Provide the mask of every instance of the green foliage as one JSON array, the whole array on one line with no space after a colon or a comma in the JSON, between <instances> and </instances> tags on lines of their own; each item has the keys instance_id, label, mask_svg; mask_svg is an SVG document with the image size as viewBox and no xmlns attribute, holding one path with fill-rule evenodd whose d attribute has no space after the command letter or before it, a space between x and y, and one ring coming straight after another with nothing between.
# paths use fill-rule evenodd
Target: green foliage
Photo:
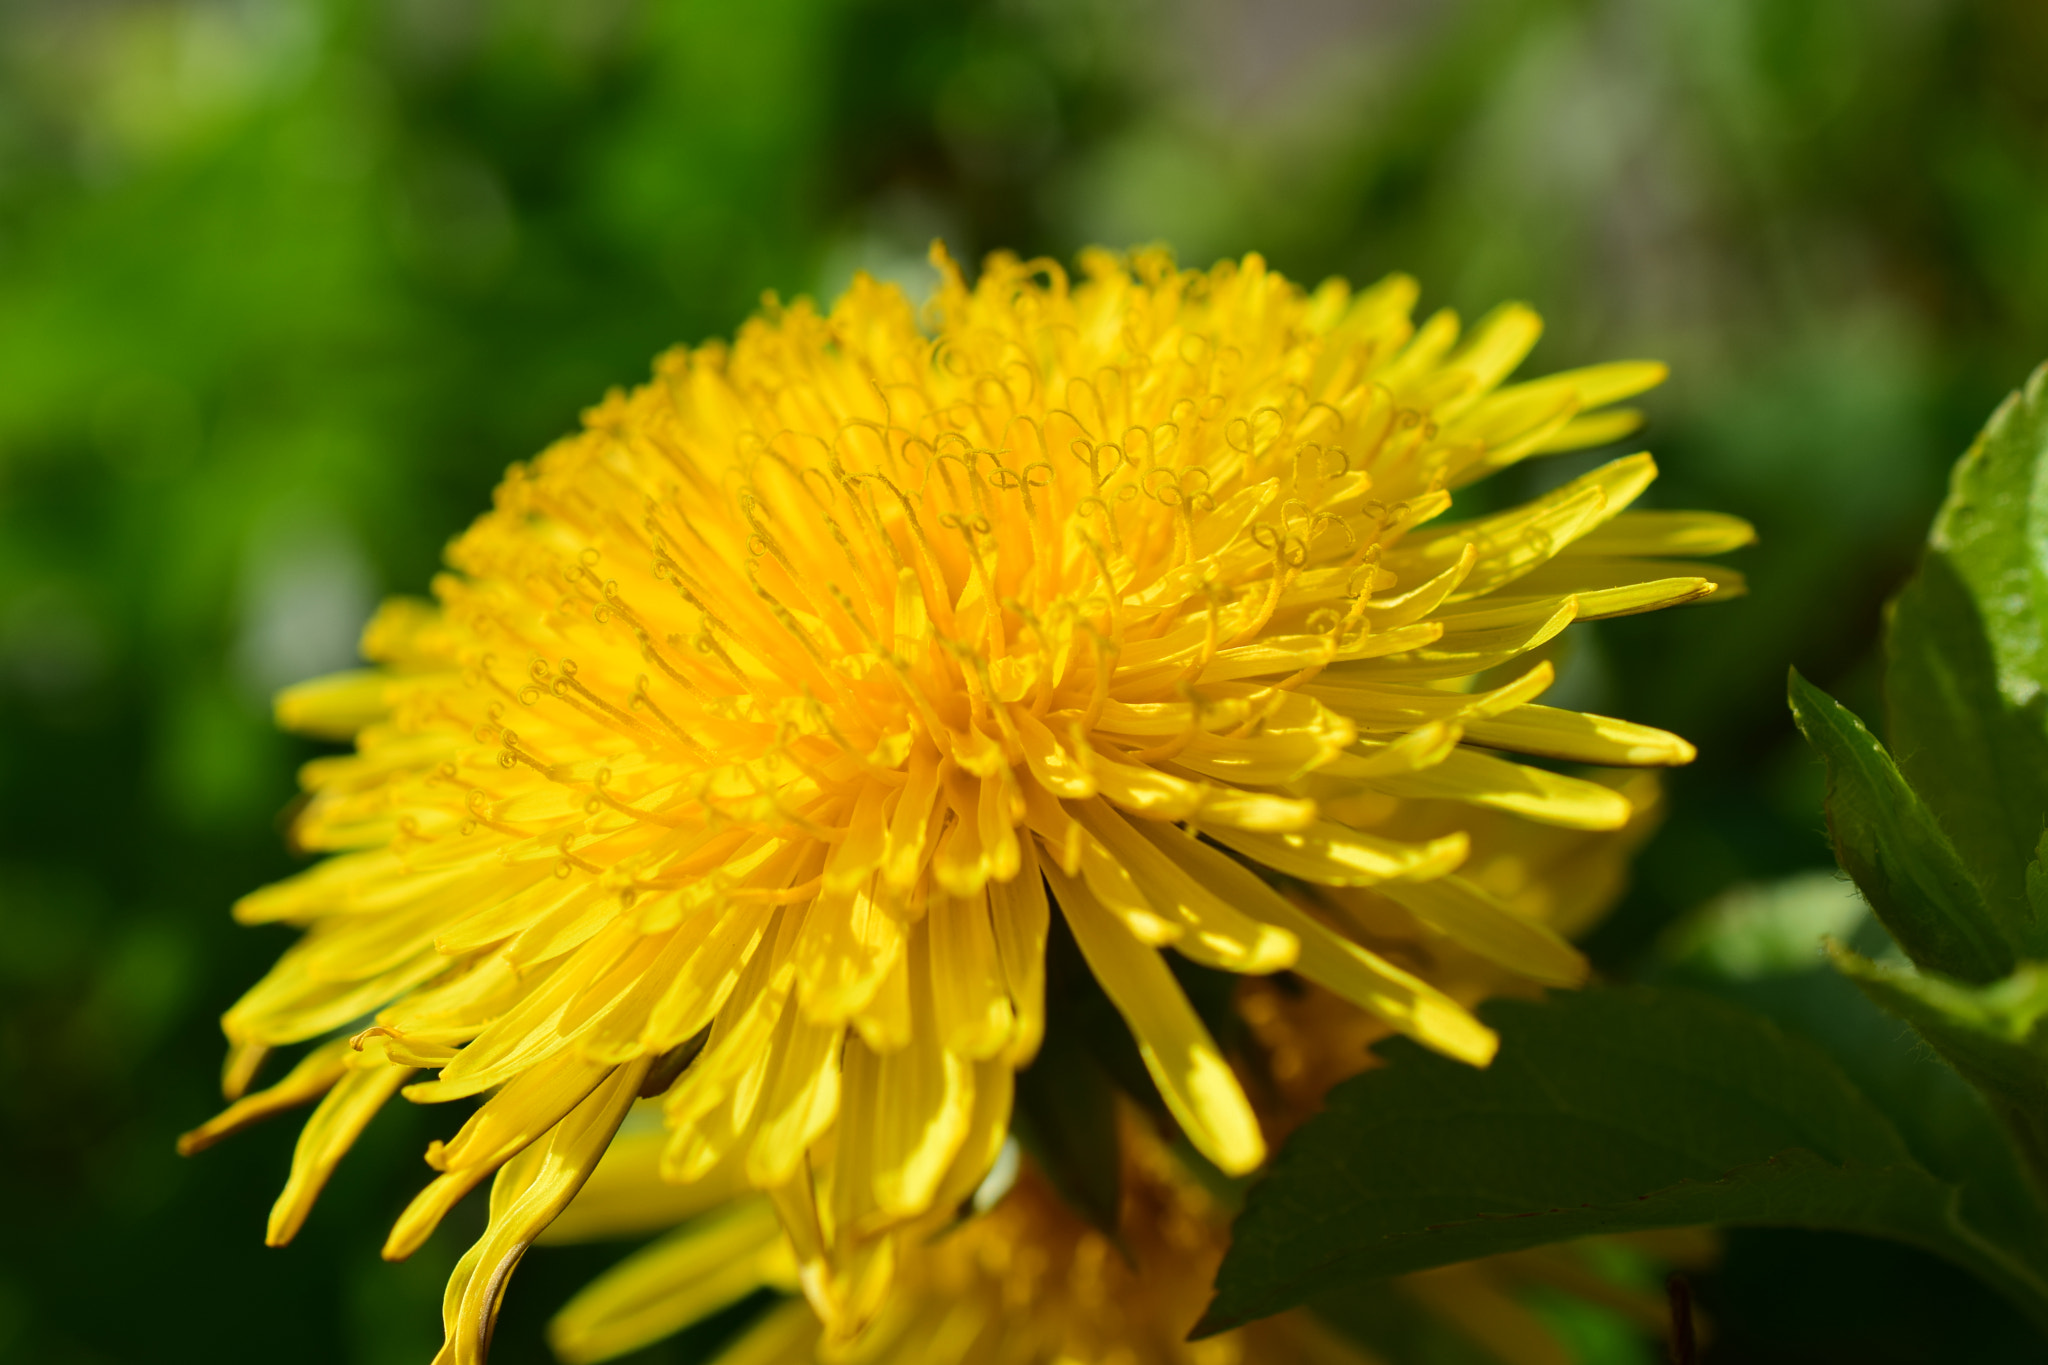
<instances>
[{"instance_id":1,"label":"green foliage","mask_svg":"<svg viewBox=\"0 0 2048 1365\"><path fill-rule=\"evenodd\" d=\"M1802 730L1828 763L1827 815L1838 858L1914 966L1895 968L1832 944L1834 964L1882 1007L1908 1023L1992 1103L2031 1168L2037 1190L2048 1189L2048 1035L2036 1035L2048 1002L2043 963L2048 879L2040 855L2048 822L2048 454L2048 367L2003 404L1958 464L1919 571L1894 605L1887 630L1887 689L1893 741L1905 757L1905 773L1853 715L1793 673L1790 704Z\"/></svg>"},{"instance_id":2,"label":"green foliage","mask_svg":"<svg viewBox=\"0 0 2048 1365\"><path fill-rule=\"evenodd\" d=\"M1830 941L1848 940L1877 953L1889 946L1866 906L1835 878L1810 874L1764 890L1779 923L1716 905L1706 907L1670 940L1651 980L1710 993L1820 1047L1862 1093L1884 1112L1923 1167L1963 1190L1962 1215L1995 1241L2019 1250L2030 1263L2048 1265L2048 1224L2032 1194L2026 1169L1984 1096L1831 963ZM1786 920L1804 923L1810 931L1797 959L1772 954Z\"/></svg>"},{"instance_id":3,"label":"green foliage","mask_svg":"<svg viewBox=\"0 0 2048 1365\"><path fill-rule=\"evenodd\" d=\"M1917 574L1892 606L1886 636L1886 694L1890 738L1907 778L1963 854L1981 887L1993 921L2021 958L2048 955L2048 924L2029 896L2029 870L2048 815L2048 458L2048 367L2004 403L1957 466ZM1975 980L1988 979L1929 961L1930 968Z\"/></svg>"},{"instance_id":4,"label":"green foliage","mask_svg":"<svg viewBox=\"0 0 2048 1365\"><path fill-rule=\"evenodd\" d=\"M1852 713L1793 671L1789 699L1800 729L1825 759L1828 773L1827 818L1836 856L1890 933L1915 960L1934 970L1969 981L1991 981L2013 969L2014 950L1997 932L1982 894L1947 837L1884 748Z\"/></svg>"},{"instance_id":5,"label":"green foliage","mask_svg":"<svg viewBox=\"0 0 2048 1365\"><path fill-rule=\"evenodd\" d=\"M1834 965L1880 1007L1908 1023L1938 1053L1985 1096L2007 1124L2034 1172L2048 1172L2048 1010L2048 967L2032 962L1992 985L1972 988L1913 970L1874 962L1837 943L1829 944Z\"/></svg>"},{"instance_id":6,"label":"green foliage","mask_svg":"<svg viewBox=\"0 0 2048 1365\"><path fill-rule=\"evenodd\" d=\"M1910 965L1881 963L1830 939L1832 964L1874 1004L1914 1029L1982 1098L1955 1126L1931 1122L1873 1040L1826 1029L1844 1063L1753 1013L1680 993L1598 992L1489 1009L1504 1046L1490 1071L1467 1071L1402 1044L1386 1050L1391 1065L1341 1086L1250 1195L1203 1327L1215 1331L1355 1283L1594 1234L1709 1223L1836 1228L1916 1244L1971 1270L2048 1330L2048 962L2048 724L2048 367L2000 409L1958 466L1917 575L1892 608L1887 635L1887 694L1897 760L1851 711L1792 671L1788 699L1798 727L1826 764L1826 819L1837 859ZM1783 964L1782 947L1721 942L1743 918L1726 915L1677 943L1696 975L1727 985L1732 964ZM1768 926L1749 914L1750 937Z\"/></svg>"},{"instance_id":7,"label":"green foliage","mask_svg":"<svg viewBox=\"0 0 2048 1365\"><path fill-rule=\"evenodd\" d=\"M1650 401L1657 505L1725 508L1759 524L1747 601L1590 627L1562 689L1590 708L1676 729L1700 745L1626 904L1590 946L1603 971L1627 974L1664 926L1714 892L1825 862L1797 737L1774 698L1788 658L1855 704L1877 612L1924 528L1952 454L2048 336L2048 176L2040 136L2048 31L2033 0L1949 6L1782 0L1465 0L1456 6L1198 5L1171 12L1115 0L786 0L751 6L636 0L17 0L0 8L0 884L0 1186L12 1234L0 1248L0 1359L417 1363L437 1341L440 1279L473 1230L468 1209L414 1262L384 1266L373 1250L463 1113L395 1106L378 1121L292 1249L261 1247L263 1215L290 1158L290 1118L182 1164L169 1143L217 1100L218 1015L290 939L228 922L233 897L294 867L273 823L310 748L272 732L266 690L348 659L364 612L381 591L418 592L507 463L534 453L663 346L728 333L764 291L833 293L857 267L917 283L929 237L943 233L967 261L996 246L1066 256L1086 241L1170 240L1191 263L1255 248L1295 278L1414 271L1428 307L1531 299L1549 321L1537 369L1637 354L1672 360L1674 381ZM496 1365L544 1360L540 1322L611 1253L557 1248L528 1258L492 1351ZM1761 1270L1796 1259L1756 1233L1732 1251L1715 1317L1784 1360ZM1909 1296L1859 1293L1873 1363L1911 1334ZM1988 1360L1977 1319L1941 1309L1944 1357ZM1509 472L1498 496L1522 496L1591 454ZM671 1342L649 1360L698 1360L697 1347ZM1908 1283L1924 1260L1877 1261ZM1881 1020L1851 1048L1901 1033Z\"/></svg>"},{"instance_id":8,"label":"green foliage","mask_svg":"<svg viewBox=\"0 0 2048 1365\"><path fill-rule=\"evenodd\" d=\"M1713 1223L1838 1228L1909 1242L1948 1257L2001 1288L2048 1329L2048 1283L2023 1256L1964 1220L1962 1187L1922 1165L1890 1118L1820 1049L1749 1013L1696 994L1638 988L1555 996L1542 1004L1499 1002L1484 1012L1503 1037L1501 1056L1487 1071L1465 1068L1401 1042L1384 1049L1389 1063L1333 1090L1326 1111L1301 1130L1251 1193L1202 1331L1219 1330L1303 1301L1341 1285L1594 1234Z\"/></svg>"},{"instance_id":9,"label":"green foliage","mask_svg":"<svg viewBox=\"0 0 2048 1365\"><path fill-rule=\"evenodd\" d=\"M1883 931L1839 874L1810 873L1726 896L1695 914L1666 941L1651 980L1712 993L1822 1048L1859 1090L1885 1113L1921 1165L1961 1190L1961 1219L2032 1265L2048 1265L2048 1233L2023 1162L1985 1099L1923 1042L1831 966L1818 945L1832 934L1875 953L1888 948ZM1929 1257L1910 1267L1882 1270L1898 1246L1806 1234L1779 1265L1755 1270L1782 1284L1783 1300L1763 1339L1728 1343L1729 1354L1744 1360L1776 1349L1788 1361L1816 1358L1915 1362L1953 1355L1958 1321L1976 1323L1969 1359L2028 1361L2039 1355L2039 1337L2017 1310L1960 1271L1941 1283L1946 1265ZM1748 1230L1729 1238L1738 1260L1763 1240L1790 1235ZM1941 1305L1932 1320L1915 1319L1907 1287ZM1805 929L1801 952L1785 953L1787 932L1795 925ZM1854 1322L1843 1320L1847 1305L1854 1305Z\"/></svg>"}]
</instances>

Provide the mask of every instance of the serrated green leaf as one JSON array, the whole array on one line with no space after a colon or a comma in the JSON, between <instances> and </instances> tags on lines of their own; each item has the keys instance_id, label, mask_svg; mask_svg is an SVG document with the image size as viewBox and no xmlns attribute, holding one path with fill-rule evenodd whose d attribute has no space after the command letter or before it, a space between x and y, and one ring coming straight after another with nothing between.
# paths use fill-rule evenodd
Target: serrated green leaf
<instances>
[{"instance_id":1,"label":"serrated green leaf","mask_svg":"<svg viewBox=\"0 0 2048 1365\"><path fill-rule=\"evenodd\" d=\"M1838 943L1828 945L1834 965L1880 1007L1906 1022L1987 1099L2011 1131L2021 1152L2037 1173L2048 1173L2048 967L2030 962L2002 981L1976 989L1871 960Z\"/></svg>"},{"instance_id":2,"label":"serrated green leaf","mask_svg":"<svg viewBox=\"0 0 2048 1365\"><path fill-rule=\"evenodd\" d=\"M1500 1055L1486 1071L1455 1065L1402 1041L1383 1047L1391 1063L1336 1087L1324 1112L1297 1133L1249 1197L1199 1335L1223 1330L1350 1284L1587 1235L1714 1223L1834 1228L1907 1241L1948 1257L2000 1288L2048 1329L2048 1284L2017 1255L1963 1220L1959 1188L1919 1164L1895 1128L1822 1051L1761 1019L1701 994L1641 989L1561 994L1542 1004L1500 1001L1482 1011L1504 1040Z\"/></svg>"},{"instance_id":3,"label":"serrated green leaf","mask_svg":"<svg viewBox=\"0 0 2048 1365\"><path fill-rule=\"evenodd\" d=\"M2029 896L2026 876L2048 818L2048 366L2001 406L1953 471L1950 492L1936 519L1921 568L1893 605L1886 634L1888 734L1906 776L1937 817L1985 892L1987 905L2018 958L2048 957L2048 922Z\"/></svg>"},{"instance_id":4,"label":"serrated green leaf","mask_svg":"<svg viewBox=\"0 0 2048 1365\"><path fill-rule=\"evenodd\" d=\"M2017 962L2013 949L1994 923L1983 896L1952 843L1883 747L1854 714L1794 671L1789 676L1789 702L1799 729L1825 760L1828 780L1826 815L1836 857L1901 948L1919 965L1959 979L1985 983L2009 973Z\"/></svg>"}]
</instances>

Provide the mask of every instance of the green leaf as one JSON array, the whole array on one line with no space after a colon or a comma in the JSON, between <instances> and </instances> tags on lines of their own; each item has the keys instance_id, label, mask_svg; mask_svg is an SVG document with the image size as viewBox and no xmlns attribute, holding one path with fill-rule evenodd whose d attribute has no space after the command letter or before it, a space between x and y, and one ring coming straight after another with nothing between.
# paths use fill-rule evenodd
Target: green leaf
<instances>
[{"instance_id":1,"label":"green leaf","mask_svg":"<svg viewBox=\"0 0 2048 1365\"><path fill-rule=\"evenodd\" d=\"M1901 948L1919 965L1962 980L1986 982L2008 974L2016 963L2013 951L1994 923L1981 893L1946 834L1880 743L1854 714L1792 670L1788 698L1798 727L1827 763L1826 815L1836 857Z\"/></svg>"},{"instance_id":2,"label":"green leaf","mask_svg":"<svg viewBox=\"0 0 2048 1365\"><path fill-rule=\"evenodd\" d=\"M1917 1162L1895 1127L1818 1047L1704 994L1639 989L1558 994L1543 1004L1497 1001L1482 1012L1504 1039L1500 1056L1486 1071L1460 1066L1401 1041L1383 1047L1390 1063L1336 1087L1324 1112L1297 1133L1247 1200L1199 1335L1220 1331L1350 1284L1588 1235L1713 1223L1828 1227L1907 1241L1946 1256L1999 1287L2048 1330L2048 1284L2019 1255L1963 1220L1961 1191Z\"/></svg>"},{"instance_id":3,"label":"green leaf","mask_svg":"<svg viewBox=\"0 0 2048 1365\"><path fill-rule=\"evenodd\" d=\"M1839 943L1829 943L1829 952L1837 968L1883 1009L1904 1020L1987 1099L2012 1132L2021 1152L2036 1173L2048 1171L2048 1040L2048 965L2025 963L2011 977L1978 989L1870 960Z\"/></svg>"},{"instance_id":4,"label":"green leaf","mask_svg":"<svg viewBox=\"0 0 2048 1365\"><path fill-rule=\"evenodd\" d=\"M2048 1265L2048 1219L2025 1168L1988 1100L1919 1038L1822 957L1823 938L1831 935L1888 948L1863 902L1849 894L1836 877L1804 873L1777 883L1735 890L1696 912L1664 941L1664 959L1654 966L1651 983L1705 990L1822 1047L1857 1088L1891 1121L1920 1165L1961 1189L1963 1218L1979 1231L2037 1265ZM1862 917L1856 924L1838 913L1845 899ZM1787 921L1806 925L1795 949Z\"/></svg>"},{"instance_id":5,"label":"green leaf","mask_svg":"<svg viewBox=\"0 0 2048 1365\"><path fill-rule=\"evenodd\" d=\"M2048 809L2048 552L2048 366L2001 406L1953 471L1949 494L1936 519L1920 570L1892 606L1886 638L1888 735L1908 779L1936 815L1984 890L1989 907L2018 958L2048 958L2048 921L2028 894L2027 869L2034 860Z\"/></svg>"},{"instance_id":6,"label":"green leaf","mask_svg":"<svg viewBox=\"0 0 2048 1365\"><path fill-rule=\"evenodd\" d=\"M2035 859L2028 865L2025 876L2025 890L2028 903L2037 918L2048 921L2048 833L2044 833L2038 846Z\"/></svg>"}]
</instances>

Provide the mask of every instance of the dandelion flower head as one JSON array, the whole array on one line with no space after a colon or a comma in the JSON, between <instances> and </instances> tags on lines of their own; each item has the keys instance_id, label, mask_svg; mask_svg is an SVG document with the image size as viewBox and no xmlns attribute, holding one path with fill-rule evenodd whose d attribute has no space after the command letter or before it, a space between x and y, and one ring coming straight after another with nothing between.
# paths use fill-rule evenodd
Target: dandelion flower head
<instances>
[{"instance_id":1,"label":"dandelion flower head","mask_svg":"<svg viewBox=\"0 0 2048 1365\"><path fill-rule=\"evenodd\" d=\"M440 1172L398 1220L385 1254L408 1255L460 1198L497 1171L489 1228L450 1282L448 1360L479 1359L510 1268L588 1177L637 1096L662 1097L669 1180L723 1179L768 1192L797 1253L803 1287L828 1320L857 1326L884 1303L898 1230L972 1193L1005 1141L1014 1074L1045 1032L1044 947L1055 913L1131 1029L1166 1107L1198 1151L1225 1172L1247 1172L1266 1154L1259 1120L1160 951L1233 973L1295 972L1436 1050L1484 1065L1495 1039L1458 1001L1371 946L1377 924L1453 945L1534 984L1576 985L1586 968L1566 939L1463 873L1471 841L1449 811L1583 829L1619 829L1632 813L1623 793L1513 756L1632 766L1687 762L1692 748L1663 731L1538 704L1554 670L1531 656L1573 622L1697 601L1733 577L1674 559L1736 547L1749 529L1725 516L1625 510L1656 474L1647 454L1612 461L1508 512L1447 523L1454 490L1530 456L1613 441L1637 421L1611 405L1660 381L1662 365L1627 361L1506 385L1540 330L1527 308L1500 308L1463 337L1449 313L1415 324L1411 280L1302 290L1252 256L1199 273L1158 252L1085 254L1078 281L1053 264L992 257L972 285L936 250L942 286L922 313L899 289L862 278L828 312L771 302L734 340L662 356L650 383L592 408L581 431L506 475L491 510L453 544L432 600L387 603L364 636L371 670L303 685L279 699L286 725L355 741L353 753L309 764L295 839L328 860L242 900L239 919L303 925L304 936L224 1018L234 1099L272 1048L323 1039L285 1077L187 1137L194 1148L278 1109L315 1100L269 1238L288 1241L342 1153L391 1095L427 1102L489 1096L427 1159ZM1275 875L1336 893L1310 909L1274 890Z\"/></svg>"}]
</instances>

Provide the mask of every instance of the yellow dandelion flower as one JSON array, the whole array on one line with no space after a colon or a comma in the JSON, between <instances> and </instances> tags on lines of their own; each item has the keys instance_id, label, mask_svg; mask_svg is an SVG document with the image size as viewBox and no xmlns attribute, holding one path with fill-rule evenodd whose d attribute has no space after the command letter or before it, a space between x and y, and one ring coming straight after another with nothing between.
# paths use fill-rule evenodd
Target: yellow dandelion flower
<instances>
[{"instance_id":1,"label":"yellow dandelion flower","mask_svg":"<svg viewBox=\"0 0 2048 1365\"><path fill-rule=\"evenodd\" d=\"M1184 1339L1204 1310L1228 1239L1229 1210L1129 1107L1121 1122L1122 1200L1115 1242L1070 1208L1026 1156L1009 1184L999 1172L974 1199L986 1208L906 1249L893 1294L864 1334L850 1341L835 1336L800 1297L773 1307L730 1346L720 1365L979 1365L1370 1365L1381 1357L1300 1309L1194 1344ZM552 1322L550 1340L567 1365L589 1365L637 1350L763 1289L795 1293L799 1261L766 1199L741 1194L732 1202L660 1181L658 1119L625 1132L547 1239L566 1242L666 1232L581 1292ZM1572 1245L1533 1250L1406 1276L1395 1287L1412 1306L1502 1365L1568 1365L1572 1354L1524 1297L1536 1285L1599 1305L1655 1333L1664 1325L1664 1300L1603 1274L1586 1246ZM1320 1105L1329 1087L1374 1062L1368 1048L1389 1035L1385 1021L1320 988L1248 977L1239 989L1238 1011L1251 1027L1245 1078L1267 1140L1277 1143ZM1626 828L1610 834L1487 821L1475 828L1472 858L1493 891L1539 922L1585 924L1614 899L1630 856L1655 823L1656 781L1636 773L1617 784L1637 809ZM1518 983L1495 966L1446 942L1411 933L1379 944L1460 1001L1474 1001ZM1711 1233L1689 1232L1635 1238L1637 1255L1663 1264L1698 1264L1714 1251Z\"/></svg>"},{"instance_id":2,"label":"yellow dandelion flower","mask_svg":"<svg viewBox=\"0 0 2048 1365\"><path fill-rule=\"evenodd\" d=\"M1136 1120L1125 1115L1120 1233L1115 1241L1074 1213L1027 1158L993 1206L907 1254L889 1301L861 1338L837 1342L802 1297L785 1297L747 1328L718 1358L718 1365L1333 1365L1378 1365L1380 1354L1306 1310L1289 1311L1197 1343L1185 1340L1209 1302L1214 1275L1228 1244L1229 1209ZM751 1195L689 1223L628 1257L571 1301L550 1325L550 1342L565 1365L592 1365L643 1348L765 1289L792 1296L799 1280L796 1258L768 1200ZM1707 1230L1682 1230L1535 1249L1403 1276L1394 1289L1415 1308L1501 1365L1569 1365L1575 1357L1525 1296L1539 1286L1605 1309L1654 1336L1666 1325L1663 1295L1627 1285L1599 1265L1616 1251L1651 1264L1692 1267L1711 1262L1718 1246ZM625 1138L591 1183L601 1208L582 1218L581 1200L564 1219L567 1240L651 1230L640 1215L661 1196L655 1134Z\"/></svg>"},{"instance_id":3,"label":"yellow dandelion flower","mask_svg":"<svg viewBox=\"0 0 2048 1365\"><path fill-rule=\"evenodd\" d=\"M773 1306L728 1349L721 1361L760 1365L813 1365L844 1360L870 1365L1037 1365L1127 1362L1131 1365L1232 1365L1236 1361L1366 1365L1372 1359L1302 1312L1288 1313L1200 1344L1184 1341L1204 1309L1227 1239L1228 1212L1143 1125L1126 1113L1123 1125L1120 1235L1115 1241L1072 1212L1041 1173L1025 1162L999 1201L934 1242L906 1252L888 1302L854 1345L835 1345L808 1302L796 1296ZM644 1346L764 1288L793 1291L798 1281L796 1258L767 1200L754 1195L686 1226L628 1258L571 1302L550 1325L551 1344L567 1365L592 1365ZM659 1181L649 1157L624 1146L594 1184L642 1191Z\"/></svg>"},{"instance_id":4,"label":"yellow dandelion flower","mask_svg":"<svg viewBox=\"0 0 2048 1365\"><path fill-rule=\"evenodd\" d=\"M440 1173L398 1220L385 1254L408 1255L454 1203L495 1172L489 1229L450 1282L448 1360L478 1360L512 1265L585 1181L638 1095L663 1095L670 1179L722 1179L770 1192L800 1254L806 1290L828 1314L854 1324L881 1304L899 1228L975 1189L1004 1140L1014 1070L1030 1061L1044 1028L1043 950L1054 904L1136 1038L1165 1102L1201 1153L1230 1173L1256 1166L1266 1148L1250 1104L1159 953L1252 975L1290 968L1445 1053L1483 1065L1495 1041L1454 999L1271 889L1253 869L1371 894L1374 908L1544 985L1580 981L1579 954L1462 871L1467 835L1402 836L1405 811L1448 803L1576 828L1619 827L1630 807L1615 790L1500 756L1520 752L1602 764L1683 763L1693 751L1672 734L1537 704L1550 666L1490 677L1578 621L1701 599L1730 576L1669 559L1743 544L1747 527L1709 514L1624 512L1656 473L1647 454L1614 461L1508 513L1442 525L1454 489L1530 455L1611 441L1636 421L1610 405L1661 380L1663 366L1624 362L1503 386L1539 332L1528 309L1501 308L1464 339L1447 313L1414 325L1411 281L1302 291L1251 257L1204 272L1093 252L1076 284L1055 265L994 257L971 288L947 259L926 323L899 290L861 279L830 313L771 304L734 342L664 356L651 383L592 409L582 432L508 473L489 512L452 545L432 603L389 603L364 636L372 670L293 688L278 703L285 725L356 741L354 753L309 764L297 842L335 857L238 903L240 920L303 925L305 935L227 1015L229 1109L186 1139L191 1149L275 1110L316 1099L268 1235L289 1241L336 1162L384 1101L489 1098L427 1159ZM268 1049L322 1039L281 1082L241 1099Z\"/></svg>"},{"instance_id":5,"label":"yellow dandelion flower","mask_svg":"<svg viewBox=\"0 0 2048 1365\"><path fill-rule=\"evenodd\" d=\"M1441 805L1407 810L1409 837L1432 837L1455 825L1472 841L1461 873L1515 913L1570 938L1590 929L1621 895L1632 858L1663 817L1661 785L1652 772L1601 772L1588 778L1625 798L1632 813L1619 830L1598 831L1539 824L1495 811L1469 812ZM1258 1058L1253 1096L1268 1143L1276 1146L1319 1109L1332 1086L1377 1063L1372 1047L1389 1036L1388 1022L1330 991L1283 978L1245 977L1233 1002ZM1542 989L1513 971L1397 914L1366 891L1294 883L1287 892L1307 909L1338 923L1372 944L1374 950L1467 1007L1501 996L1536 997Z\"/></svg>"}]
</instances>

